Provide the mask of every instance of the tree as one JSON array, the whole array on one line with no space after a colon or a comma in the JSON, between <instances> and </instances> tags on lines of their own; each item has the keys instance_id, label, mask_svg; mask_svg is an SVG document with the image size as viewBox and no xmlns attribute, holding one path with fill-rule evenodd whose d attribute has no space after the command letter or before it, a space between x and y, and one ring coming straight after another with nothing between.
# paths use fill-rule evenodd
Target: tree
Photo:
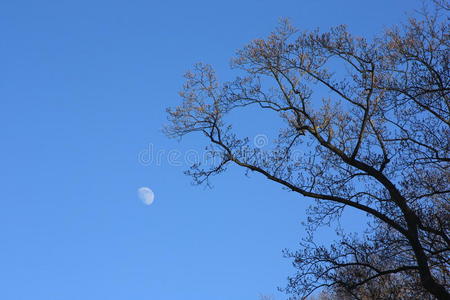
<instances>
[{"instance_id":1,"label":"tree","mask_svg":"<svg viewBox=\"0 0 450 300\"><path fill-rule=\"evenodd\" d=\"M207 183L211 176L223 172L230 163L260 174L291 191L316 200L309 211L308 224L310 231L339 217L344 209L351 207L367 214L371 225L362 237L341 233L339 241L329 247L317 245L312 239L305 239L299 251L287 253L293 260L298 272L290 278L286 291L294 297L306 297L316 290L322 288L347 295L353 299L377 299L363 294L377 286L384 286L393 293L403 294L404 299L413 299L412 291L423 298L450 299L450 262L449 137L450 117L449 34L447 22L448 2L436 1L432 11L426 10L400 27L393 27L373 39L352 36L344 25L325 31L299 32L284 20L268 38L255 40L238 52L232 64L243 76L220 85L211 66L199 63L186 76L186 82L180 94L183 99L182 105L168 111L170 124L165 130L170 137L180 137L195 132L202 133L209 142L209 149L215 159L213 164L194 164L188 172L198 184ZM253 147L247 138L239 138L225 119L228 113L254 105L254 112L267 109L283 120L283 125L271 151ZM329 92L327 97L321 97L325 88Z\"/></svg>"}]
</instances>

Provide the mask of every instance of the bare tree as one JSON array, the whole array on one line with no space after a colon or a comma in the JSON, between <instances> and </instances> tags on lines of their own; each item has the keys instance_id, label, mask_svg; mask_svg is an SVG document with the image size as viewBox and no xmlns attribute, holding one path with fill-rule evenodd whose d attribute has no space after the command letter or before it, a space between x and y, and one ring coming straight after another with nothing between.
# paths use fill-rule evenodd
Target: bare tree
<instances>
[{"instance_id":1,"label":"bare tree","mask_svg":"<svg viewBox=\"0 0 450 300\"><path fill-rule=\"evenodd\" d=\"M425 11L402 26L393 28L372 39L352 36L344 25L325 31L299 32L285 21L267 38L255 40L238 52L232 64L243 76L222 84L217 81L214 70L208 65L198 64L186 76L186 83L180 95L184 99L180 106L168 110L170 123L166 133L172 137L180 137L193 132L202 133L210 143L210 149L215 158L215 164L195 164L188 172L197 184L207 183L210 176L223 172L230 163L262 175L291 191L316 200L310 210L309 225L310 231L339 217L344 209L350 207L366 213L370 219L370 229L361 237L342 233L339 241L329 247L318 246L312 239L304 240L301 250L289 253L298 271L289 281L286 291L294 297L306 297L319 288L341 289L356 299L363 299L360 292L376 285L385 285L394 290L417 288L417 294L438 299L450 299L450 263L449 136L450 116L449 57L448 4L440 0L431 11ZM252 146L246 138L239 138L226 120L227 113L253 105L256 110L269 110L284 121L272 149L267 151ZM330 92L323 98L324 89Z\"/></svg>"}]
</instances>

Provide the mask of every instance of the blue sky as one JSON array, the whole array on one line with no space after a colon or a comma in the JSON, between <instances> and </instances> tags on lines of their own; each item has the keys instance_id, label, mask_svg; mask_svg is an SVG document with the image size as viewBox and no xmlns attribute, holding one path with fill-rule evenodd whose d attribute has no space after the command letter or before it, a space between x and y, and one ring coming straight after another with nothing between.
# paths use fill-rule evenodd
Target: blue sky
<instances>
[{"instance_id":1,"label":"blue sky","mask_svg":"<svg viewBox=\"0 0 450 300\"><path fill-rule=\"evenodd\" d=\"M267 35L281 17L289 17L294 25L302 29L326 28L345 23L354 33L371 35L386 26L405 19L405 12L419 7L419 1L404 0L362 1L232 1L17 1L0 2L0 139L1 190L0 231L0 298L7 300L96 300L142 299L160 300L191 299L256 300L259 294L272 294L283 300L276 287L285 285L285 278L294 271L280 252L285 248L295 249L304 232L300 224L309 201L286 191L258 176L245 177L241 170L234 168L213 180L214 189L193 186L183 172L186 167L184 156L190 149L201 150L202 137L191 137L180 143L166 138L160 130L166 122L165 108L179 104L178 92L183 82L182 74L198 61L208 62L217 67L219 78L232 79L228 64L233 53L252 39ZM135 193L142 186L149 186L157 196L152 206L144 206ZM137 158L149 148L162 155L161 161L142 164ZM342 222L347 229L361 229L362 218L350 212ZM333 237L332 230L324 229L319 236L325 242ZM181 156L173 163L168 163L167 156L177 150Z\"/></svg>"}]
</instances>

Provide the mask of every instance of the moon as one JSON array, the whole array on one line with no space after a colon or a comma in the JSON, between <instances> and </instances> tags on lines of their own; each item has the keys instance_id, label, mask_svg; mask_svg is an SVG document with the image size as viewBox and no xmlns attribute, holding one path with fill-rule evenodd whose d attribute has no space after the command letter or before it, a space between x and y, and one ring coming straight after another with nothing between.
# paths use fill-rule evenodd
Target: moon
<instances>
[{"instance_id":1,"label":"moon","mask_svg":"<svg viewBox=\"0 0 450 300\"><path fill-rule=\"evenodd\" d=\"M145 205L151 205L153 202L155 197L153 192L150 188L146 187L142 187L138 189L138 196L142 201Z\"/></svg>"}]
</instances>

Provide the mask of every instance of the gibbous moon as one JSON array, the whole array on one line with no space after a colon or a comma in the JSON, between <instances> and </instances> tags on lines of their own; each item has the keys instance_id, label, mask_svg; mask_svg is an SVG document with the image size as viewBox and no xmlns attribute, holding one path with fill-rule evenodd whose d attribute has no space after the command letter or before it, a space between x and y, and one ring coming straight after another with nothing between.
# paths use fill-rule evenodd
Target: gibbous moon
<instances>
[{"instance_id":1,"label":"gibbous moon","mask_svg":"<svg viewBox=\"0 0 450 300\"><path fill-rule=\"evenodd\" d=\"M147 205L151 205L153 202L155 197L153 192L150 188L146 187L142 187L138 189L138 194L139 198L143 201L143 203Z\"/></svg>"}]
</instances>

